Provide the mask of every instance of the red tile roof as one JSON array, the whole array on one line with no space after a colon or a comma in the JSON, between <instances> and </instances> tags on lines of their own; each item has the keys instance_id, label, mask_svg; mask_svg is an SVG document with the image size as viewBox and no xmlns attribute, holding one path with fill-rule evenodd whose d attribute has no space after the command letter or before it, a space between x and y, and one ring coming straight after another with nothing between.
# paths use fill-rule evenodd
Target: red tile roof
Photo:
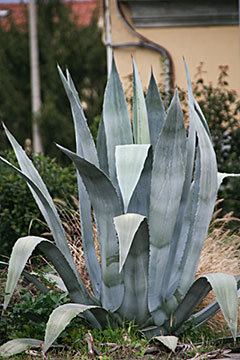
<instances>
[{"instance_id":1,"label":"red tile roof","mask_svg":"<svg viewBox=\"0 0 240 360\"><path fill-rule=\"evenodd\" d=\"M79 25L89 25L91 21L92 17L95 13L99 5L97 0L93 0L91 1L80 1L82 2L76 1L69 1L68 3L72 8L74 15L76 15L77 21Z\"/></svg>"},{"instance_id":2,"label":"red tile roof","mask_svg":"<svg viewBox=\"0 0 240 360\"><path fill-rule=\"evenodd\" d=\"M2 25L7 27L9 22L9 19L10 15L12 20L18 25L21 25L25 23L26 21L26 13L27 9L26 4L22 3L1 3L0 6L0 10L6 10L8 11L8 15L1 18L1 20L0 20Z\"/></svg>"},{"instance_id":3,"label":"red tile roof","mask_svg":"<svg viewBox=\"0 0 240 360\"><path fill-rule=\"evenodd\" d=\"M93 16L97 10L99 6L99 0L90 0L86 1L70 1L66 2L66 6L71 6L76 20L79 25L89 25ZM1 21L3 25L7 27L9 22L9 16L12 18L17 25L23 25L26 23L27 9L28 4L20 2L21 3L0 3L0 10L8 10L10 15L3 17L0 21Z\"/></svg>"}]
</instances>

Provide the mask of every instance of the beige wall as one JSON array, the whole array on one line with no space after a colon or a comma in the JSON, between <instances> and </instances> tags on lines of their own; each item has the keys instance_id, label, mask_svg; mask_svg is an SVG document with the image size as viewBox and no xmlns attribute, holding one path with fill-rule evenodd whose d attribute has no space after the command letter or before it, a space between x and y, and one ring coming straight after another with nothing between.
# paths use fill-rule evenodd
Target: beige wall
<instances>
[{"instance_id":1,"label":"beige wall","mask_svg":"<svg viewBox=\"0 0 240 360\"><path fill-rule=\"evenodd\" d=\"M186 89L186 81L183 62L183 55L186 59L188 64L192 79L193 80L200 62L204 62L205 79L215 84L219 73L218 68L221 65L229 65L229 83L231 88L237 90L240 95L240 60L239 37L239 26L215 26L213 27L199 27L139 28L135 30L166 49L172 58L174 69L174 84ZM132 72L131 65L131 54L133 55L137 64L143 84L146 88L150 76L151 66L153 67L155 75L160 82L164 81L161 75L163 71L160 54L154 50L124 47L126 48L117 48L114 50L116 62L125 87L126 85L126 77ZM111 30L111 43L137 42L140 40L127 29L119 15L115 4L115 0L110 0ZM124 12L130 22L129 10L124 6Z\"/></svg>"}]
</instances>

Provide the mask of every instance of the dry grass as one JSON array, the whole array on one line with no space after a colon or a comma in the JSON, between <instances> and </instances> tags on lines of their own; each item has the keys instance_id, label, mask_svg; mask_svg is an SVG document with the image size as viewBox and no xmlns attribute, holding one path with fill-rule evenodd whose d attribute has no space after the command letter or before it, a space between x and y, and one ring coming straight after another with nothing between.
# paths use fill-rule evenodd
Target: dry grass
<instances>
[{"instance_id":1,"label":"dry grass","mask_svg":"<svg viewBox=\"0 0 240 360\"><path fill-rule=\"evenodd\" d=\"M91 284L86 266L82 242L81 226L80 222L79 213L79 206L77 198L72 197L74 208L70 206L63 201L58 199L54 199L55 205L56 205L61 216L70 249L76 265L77 269L86 288L92 293L93 293ZM98 244L97 233L93 215L92 217L92 225L93 237L99 261L100 261L100 256Z\"/></svg>"}]
</instances>

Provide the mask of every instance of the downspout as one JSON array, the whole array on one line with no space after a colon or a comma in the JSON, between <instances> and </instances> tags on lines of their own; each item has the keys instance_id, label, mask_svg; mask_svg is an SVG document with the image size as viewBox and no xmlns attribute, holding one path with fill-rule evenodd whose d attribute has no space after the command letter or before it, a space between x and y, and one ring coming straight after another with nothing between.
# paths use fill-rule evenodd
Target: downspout
<instances>
[{"instance_id":1,"label":"downspout","mask_svg":"<svg viewBox=\"0 0 240 360\"><path fill-rule=\"evenodd\" d=\"M108 62L111 64L112 54L112 49L116 48L125 47L133 47L146 48L151 49L160 53L165 60L163 64L164 70L164 80L166 92L167 94L173 90L174 84L174 68L172 59L169 53L165 48L158 44L145 37L141 34L137 32L133 26L129 23L124 14L121 8L119 0L116 0L116 7L121 19L128 30L134 34L140 41L138 42L134 42L112 43L111 40L111 34L110 36L111 30L110 24L109 7L109 0L104 0L105 27L106 36L105 39L105 44L107 48L107 53L111 51L111 57L107 57ZM108 63L108 70L110 66Z\"/></svg>"}]
</instances>

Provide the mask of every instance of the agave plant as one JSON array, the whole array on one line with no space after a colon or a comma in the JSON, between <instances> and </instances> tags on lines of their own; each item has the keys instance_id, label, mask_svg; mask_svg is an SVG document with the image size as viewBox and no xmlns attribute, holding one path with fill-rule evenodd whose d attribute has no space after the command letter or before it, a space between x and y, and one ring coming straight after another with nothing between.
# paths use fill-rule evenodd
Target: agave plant
<instances>
[{"instance_id":1,"label":"agave plant","mask_svg":"<svg viewBox=\"0 0 240 360\"><path fill-rule=\"evenodd\" d=\"M74 163L77 169L82 239L86 264L94 294L90 293L84 286L73 260L59 216L47 189L30 160L15 139L5 127L6 134L15 152L21 169L18 169L2 158L1 160L25 178L34 197L51 230L54 242L41 237L29 236L18 239L13 249L10 260L3 308L7 307L19 278L32 251L38 247L53 264L66 287L73 302L53 310L47 324L44 345L45 352L73 317L80 314L95 327L104 328L109 321L112 327L133 319L146 336L177 334L183 330L183 325L191 321L196 326L202 325L221 308L234 338L237 332L238 290L239 280L228 274L208 274L194 280L201 251L213 211L219 185L224 177L231 174L218 173L215 154L206 120L193 97L189 73L186 65L189 97L189 126L186 132L177 89L166 114L153 74L145 99L136 65L133 59L133 102L131 119L119 76L113 58L111 74L106 87L101 121L99 127L96 149L73 82L67 69L66 78L59 67L59 73L71 105L76 137L76 153L57 145ZM34 339L22 339L7 343L0 348L0 355L7 355L41 343ZM192 315L195 309L212 288L216 296L216 301L203 310ZM93 238L91 208L96 221L101 263L98 259ZM32 281L38 284L33 277Z\"/></svg>"}]
</instances>

